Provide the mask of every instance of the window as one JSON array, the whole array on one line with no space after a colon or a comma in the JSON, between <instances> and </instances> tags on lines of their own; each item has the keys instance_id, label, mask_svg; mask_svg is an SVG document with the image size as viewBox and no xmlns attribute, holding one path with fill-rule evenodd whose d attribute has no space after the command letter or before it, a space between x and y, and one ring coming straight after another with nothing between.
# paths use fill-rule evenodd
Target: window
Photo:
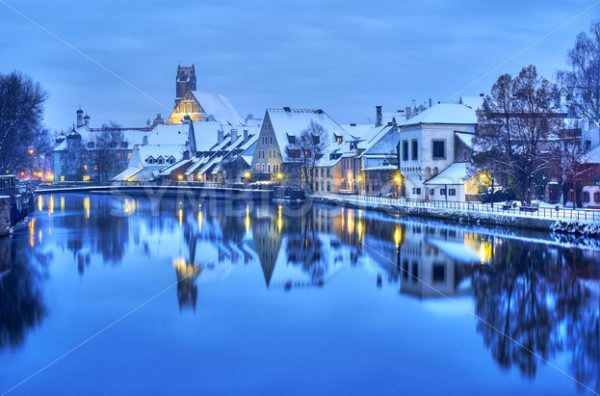
<instances>
[{"instance_id":1,"label":"window","mask_svg":"<svg viewBox=\"0 0 600 396\"><path fill-rule=\"evenodd\" d=\"M121 143L121 148L127 148L128 146L128 142L124 141L122 142Z\"/></svg>"},{"instance_id":2,"label":"window","mask_svg":"<svg viewBox=\"0 0 600 396\"><path fill-rule=\"evenodd\" d=\"M435 194L435 189L431 188L429 192L430 192L430 196L434 196Z\"/></svg>"},{"instance_id":3,"label":"window","mask_svg":"<svg viewBox=\"0 0 600 396\"><path fill-rule=\"evenodd\" d=\"M417 188L413 187L413 191L412 189L414 195L420 195L421 193L421 188Z\"/></svg>"},{"instance_id":4,"label":"window","mask_svg":"<svg viewBox=\"0 0 600 396\"><path fill-rule=\"evenodd\" d=\"M330 192L331 190L331 185L330 181L327 181L327 192Z\"/></svg>"},{"instance_id":5,"label":"window","mask_svg":"<svg viewBox=\"0 0 600 396\"><path fill-rule=\"evenodd\" d=\"M316 135L312 135L313 144L319 144L320 142L320 136Z\"/></svg>"},{"instance_id":6,"label":"window","mask_svg":"<svg viewBox=\"0 0 600 396\"><path fill-rule=\"evenodd\" d=\"M327 177L330 177L331 176L331 172L330 168L327 168Z\"/></svg>"},{"instance_id":7,"label":"window","mask_svg":"<svg viewBox=\"0 0 600 396\"><path fill-rule=\"evenodd\" d=\"M414 161L418 160L418 140L414 139L411 142L411 144L412 160L415 160Z\"/></svg>"},{"instance_id":8,"label":"window","mask_svg":"<svg viewBox=\"0 0 600 396\"><path fill-rule=\"evenodd\" d=\"M588 191L584 191L583 193L582 191L582 202L585 203L589 203L590 201L590 193Z\"/></svg>"},{"instance_id":9,"label":"window","mask_svg":"<svg viewBox=\"0 0 600 396\"><path fill-rule=\"evenodd\" d=\"M322 192L324 189L324 182L322 181L320 182L321 190Z\"/></svg>"},{"instance_id":10,"label":"window","mask_svg":"<svg viewBox=\"0 0 600 396\"><path fill-rule=\"evenodd\" d=\"M300 158L300 150L295 149L291 149L287 151L290 158Z\"/></svg>"},{"instance_id":11,"label":"window","mask_svg":"<svg viewBox=\"0 0 600 396\"><path fill-rule=\"evenodd\" d=\"M164 164L164 162L165 162L163 157L159 157L157 161L158 164Z\"/></svg>"},{"instance_id":12,"label":"window","mask_svg":"<svg viewBox=\"0 0 600 396\"><path fill-rule=\"evenodd\" d=\"M272 172L271 171L271 164L268 164L268 173Z\"/></svg>"},{"instance_id":13,"label":"window","mask_svg":"<svg viewBox=\"0 0 600 396\"><path fill-rule=\"evenodd\" d=\"M325 177L325 168L322 168L321 171L321 177Z\"/></svg>"},{"instance_id":14,"label":"window","mask_svg":"<svg viewBox=\"0 0 600 396\"><path fill-rule=\"evenodd\" d=\"M343 137L341 136L335 135L334 134L336 143L342 143L343 141Z\"/></svg>"},{"instance_id":15,"label":"window","mask_svg":"<svg viewBox=\"0 0 600 396\"><path fill-rule=\"evenodd\" d=\"M456 189L452 188L448 190L448 195L451 196L456 196Z\"/></svg>"},{"instance_id":16,"label":"window","mask_svg":"<svg viewBox=\"0 0 600 396\"><path fill-rule=\"evenodd\" d=\"M586 140L585 143L585 151L587 151L591 150L591 142L590 140Z\"/></svg>"},{"instance_id":17,"label":"window","mask_svg":"<svg viewBox=\"0 0 600 396\"><path fill-rule=\"evenodd\" d=\"M153 157L148 157L146 160L147 163L150 164L154 164L155 161Z\"/></svg>"},{"instance_id":18,"label":"window","mask_svg":"<svg viewBox=\"0 0 600 396\"><path fill-rule=\"evenodd\" d=\"M269 150L269 158L272 158L272 152L273 151Z\"/></svg>"},{"instance_id":19,"label":"window","mask_svg":"<svg viewBox=\"0 0 600 396\"><path fill-rule=\"evenodd\" d=\"M444 282L446 277L446 269L444 264L434 264L433 267L433 281L436 282Z\"/></svg>"},{"instance_id":20,"label":"window","mask_svg":"<svg viewBox=\"0 0 600 396\"><path fill-rule=\"evenodd\" d=\"M440 191L440 195L441 195L445 196L446 194L446 190L445 188L441 188Z\"/></svg>"},{"instance_id":21,"label":"window","mask_svg":"<svg viewBox=\"0 0 600 396\"><path fill-rule=\"evenodd\" d=\"M271 135L270 140L270 144L273 144L273 138Z\"/></svg>"},{"instance_id":22,"label":"window","mask_svg":"<svg viewBox=\"0 0 600 396\"><path fill-rule=\"evenodd\" d=\"M408 141L404 140L402 142L402 160L404 161L408 161Z\"/></svg>"},{"instance_id":23,"label":"window","mask_svg":"<svg viewBox=\"0 0 600 396\"><path fill-rule=\"evenodd\" d=\"M600 203L600 192L594 192L593 196L594 198L595 203Z\"/></svg>"},{"instance_id":24,"label":"window","mask_svg":"<svg viewBox=\"0 0 600 396\"><path fill-rule=\"evenodd\" d=\"M318 191L318 182L315 182L315 188L314 186L315 191Z\"/></svg>"},{"instance_id":25,"label":"window","mask_svg":"<svg viewBox=\"0 0 600 396\"><path fill-rule=\"evenodd\" d=\"M446 155L445 140L433 140L432 143L432 158L435 159L445 159Z\"/></svg>"}]
</instances>

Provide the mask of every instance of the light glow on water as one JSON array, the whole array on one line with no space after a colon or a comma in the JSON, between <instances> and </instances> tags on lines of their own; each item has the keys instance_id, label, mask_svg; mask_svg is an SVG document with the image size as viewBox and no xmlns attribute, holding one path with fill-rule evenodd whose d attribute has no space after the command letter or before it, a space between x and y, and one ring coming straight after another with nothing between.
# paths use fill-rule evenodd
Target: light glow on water
<instances>
[{"instance_id":1,"label":"light glow on water","mask_svg":"<svg viewBox=\"0 0 600 396\"><path fill-rule=\"evenodd\" d=\"M517 231L462 226L319 205L299 216L281 205L232 205L216 202L189 205L166 197L159 202L128 197L71 194L43 197L40 210L10 238L0 239L0 335L1 391L133 309L141 308L23 386L21 394L43 394L51 380L55 394L168 394L176 392L220 393L293 394L326 393L333 386L341 394L442 393L450 389L459 394L481 393L578 394L577 386L540 359L492 329L504 329L511 338L521 340L562 370L592 386L597 383L600 355L593 347L600 295L599 249L566 246L545 235L526 234L522 239ZM60 202L61 216L47 216L54 201ZM466 384L463 377L476 365L478 374ZM310 381L298 380L311 367ZM395 367L394 375L382 375Z\"/></svg>"}]
</instances>

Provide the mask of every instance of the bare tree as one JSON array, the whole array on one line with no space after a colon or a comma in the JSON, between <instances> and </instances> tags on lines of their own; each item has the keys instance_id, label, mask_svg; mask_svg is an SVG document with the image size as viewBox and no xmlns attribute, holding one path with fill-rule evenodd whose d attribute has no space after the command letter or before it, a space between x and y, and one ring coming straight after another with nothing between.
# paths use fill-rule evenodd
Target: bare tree
<instances>
[{"instance_id":1,"label":"bare tree","mask_svg":"<svg viewBox=\"0 0 600 396\"><path fill-rule=\"evenodd\" d=\"M310 192L314 187L314 181L316 169L318 162L323 156L328 145L328 139L327 134L323 126L313 121L312 120L308 127L304 130L296 141L296 148L300 151L302 175L306 186Z\"/></svg>"},{"instance_id":2,"label":"bare tree","mask_svg":"<svg viewBox=\"0 0 600 396\"><path fill-rule=\"evenodd\" d=\"M578 35L575 43L575 47L568 52L567 60L571 70L561 71L558 74L558 78L561 88L566 95L567 103L570 109L575 115L584 117L600 128L600 22L596 22L591 25L588 36L584 31Z\"/></svg>"},{"instance_id":3,"label":"bare tree","mask_svg":"<svg viewBox=\"0 0 600 396\"><path fill-rule=\"evenodd\" d=\"M0 173L12 172L31 166L33 158L30 151L37 135L45 129L42 127L43 107L47 94L38 83L33 82L30 78L19 73L15 72L5 75L0 74Z\"/></svg>"},{"instance_id":4,"label":"bare tree","mask_svg":"<svg viewBox=\"0 0 600 396\"><path fill-rule=\"evenodd\" d=\"M567 133L573 134L569 136L563 136L564 146L555 150L556 156L556 162L560 168L560 173L562 178L564 197L563 203L566 202L569 190L572 189L573 193L573 199L572 204L574 209L580 206L580 196L581 184L587 171L584 155L581 148L578 130L568 130Z\"/></svg>"},{"instance_id":5,"label":"bare tree","mask_svg":"<svg viewBox=\"0 0 600 396\"><path fill-rule=\"evenodd\" d=\"M483 108L479 113L477 134L474 140L474 160L477 165L491 172L494 178L503 180L512 188L523 203L531 203L534 189L550 168L552 163L551 151L547 146L549 139L557 129L560 122L556 99L558 95L556 87L547 80L538 76L535 66L529 66L522 69L518 76L514 77L508 74L502 75L493 86L490 94L485 97Z\"/></svg>"},{"instance_id":6,"label":"bare tree","mask_svg":"<svg viewBox=\"0 0 600 396\"><path fill-rule=\"evenodd\" d=\"M118 155L122 155L122 144L125 140L119 125L113 122L109 124L103 124L100 131L95 133L93 145L93 152L94 164L97 169L98 181L102 183L109 181L111 177L118 173L121 169L120 162L117 158Z\"/></svg>"}]
</instances>

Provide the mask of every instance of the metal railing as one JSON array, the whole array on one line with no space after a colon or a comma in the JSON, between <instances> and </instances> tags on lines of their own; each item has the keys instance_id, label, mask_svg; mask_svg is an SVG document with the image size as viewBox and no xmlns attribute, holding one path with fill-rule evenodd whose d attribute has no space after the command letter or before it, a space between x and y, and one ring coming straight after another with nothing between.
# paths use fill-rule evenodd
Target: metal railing
<instances>
[{"instance_id":1,"label":"metal railing","mask_svg":"<svg viewBox=\"0 0 600 396\"><path fill-rule=\"evenodd\" d=\"M404 198L391 198L357 195L315 194L319 197L328 198L335 201L348 202L380 204L393 207L435 209L444 209L460 211L470 213L488 213L509 216L551 219L568 221L573 220L589 222L600 222L600 210L586 209L568 209L561 207L539 207L534 210L526 210L530 208L512 207L507 208L503 203L494 202L494 205L477 202L451 201L432 201L412 200Z\"/></svg>"}]
</instances>

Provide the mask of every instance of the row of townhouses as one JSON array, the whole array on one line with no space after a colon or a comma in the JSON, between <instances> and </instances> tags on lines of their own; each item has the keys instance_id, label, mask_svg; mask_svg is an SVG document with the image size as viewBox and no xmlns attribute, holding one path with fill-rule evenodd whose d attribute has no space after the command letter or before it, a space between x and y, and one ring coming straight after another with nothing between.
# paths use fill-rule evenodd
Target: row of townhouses
<instances>
[{"instance_id":1,"label":"row of townhouses","mask_svg":"<svg viewBox=\"0 0 600 396\"><path fill-rule=\"evenodd\" d=\"M77 122L69 132L58 137L54 155L55 181L80 181L99 180L102 169L96 158L100 156L100 136L116 136L110 147L114 168L109 181L120 184L163 183L179 182L273 184L307 187L316 194L362 194L378 196L397 196L418 200L466 201L479 199L481 192L489 187L490 181L486 172L479 171L471 165L473 142L477 125L477 111L483 103L483 96L461 98L458 103L425 103L388 114L378 105L375 110L375 121L371 124L340 124L322 109L300 109L288 107L267 110L261 120L250 116L242 119L224 95L196 91L195 68L179 66L176 78L176 97L174 109L165 122L160 115L143 127L131 128L111 127L91 128L89 117L81 110L77 110ZM600 151L597 128L579 123L577 142L586 153L585 160L592 169L600 169ZM600 187L594 184L592 175L584 188L582 199L585 206L600 206ZM554 144L573 144L572 141L558 139ZM546 195L552 196L558 193L550 188ZM75 161L77 151L82 159ZM565 128L573 126L565 120Z\"/></svg>"}]
</instances>

